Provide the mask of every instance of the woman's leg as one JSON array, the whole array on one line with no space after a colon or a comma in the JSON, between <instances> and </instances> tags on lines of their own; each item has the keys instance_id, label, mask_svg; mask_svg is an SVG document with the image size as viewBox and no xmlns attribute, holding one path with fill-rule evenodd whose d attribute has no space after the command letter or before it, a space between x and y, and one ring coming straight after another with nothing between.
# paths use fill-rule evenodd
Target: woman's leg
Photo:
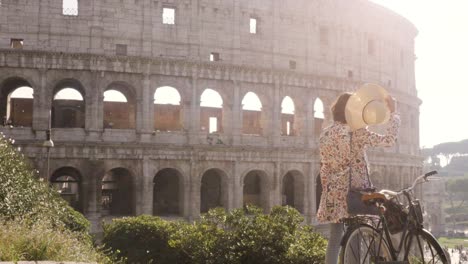
<instances>
[{"instance_id":1,"label":"woman's leg","mask_svg":"<svg viewBox=\"0 0 468 264\"><path fill-rule=\"evenodd\" d=\"M343 233L343 224L341 223L331 223L330 226L330 235L328 243L325 261L326 264L337 264L338 262L338 257L340 249L340 244Z\"/></svg>"}]
</instances>

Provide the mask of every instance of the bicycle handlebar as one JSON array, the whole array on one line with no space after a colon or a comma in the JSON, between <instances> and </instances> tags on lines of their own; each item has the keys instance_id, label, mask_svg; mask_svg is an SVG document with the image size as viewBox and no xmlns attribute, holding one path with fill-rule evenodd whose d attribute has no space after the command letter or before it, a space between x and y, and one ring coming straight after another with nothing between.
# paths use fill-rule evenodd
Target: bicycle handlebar
<instances>
[{"instance_id":1,"label":"bicycle handlebar","mask_svg":"<svg viewBox=\"0 0 468 264\"><path fill-rule=\"evenodd\" d=\"M418 184L429 181L428 178L433 175L436 175L438 172L434 170L424 174L416 178L412 185L409 187L401 190L397 192L396 191L386 190L381 190L380 193L392 196L397 196L410 191L414 189Z\"/></svg>"}]
</instances>

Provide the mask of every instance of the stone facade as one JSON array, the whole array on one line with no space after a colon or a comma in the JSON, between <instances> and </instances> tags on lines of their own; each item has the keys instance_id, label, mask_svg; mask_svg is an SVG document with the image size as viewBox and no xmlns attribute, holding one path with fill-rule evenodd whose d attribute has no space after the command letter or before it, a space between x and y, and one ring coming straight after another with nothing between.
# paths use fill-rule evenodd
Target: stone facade
<instances>
[{"instance_id":1,"label":"stone facade","mask_svg":"<svg viewBox=\"0 0 468 264\"><path fill-rule=\"evenodd\" d=\"M366 82L378 83L388 88L398 101L403 120L398 144L394 148L373 150L370 154L374 183L385 188L395 188L408 183L421 171L422 161L419 155L419 101L415 87L414 50L415 27L397 14L364 0L260 0L250 1L228 0L211 1L203 0L110 0L102 1L78 0L78 10L62 10L62 0L2 0L0 7L0 103L5 125L1 132L14 139L43 177L55 182L69 201L95 223L107 215L156 214L196 219L207 208L220 205L228 209L242 207L245 202L257 203L266 210L277 204L290 204L299 209L309 222L313 222L316 209L315 181L318 171L317 139L320 129L330 122L330 111L324 110L324 120L317 118L316 101L321 101L327 110L339 93L352 90ZM103 93L111 89L122 92L128 99L129 125L116 128L105 123L108 113ZM15 125L11 112L16 99L9 98L12 92L22 86L31 87L35 92L29 108L25 106L21 125ZM154 104L155 89L166 86L176 88L181 98L179 106L171 107ZM222 108L214 111L200 106L200 96L206 88L216 90L223 100ZM255 93L261 101L261 111L253 113L243 109L242 100L248 91ZM81 94L83 101L73 103L53 99L63 88L72 88ZM295 110L293 116L281 113L281 104L286 95L293 99ZM52 136L55 146L48 151L43 145L49 125L50 112L52 112ZM206 131L207 116L215 116L219 122L216 134ZM158 121L173 115L174 128L159 129ZM163 20L164 8L174 11L173 23ZM251 18L256 21L254 34L249 29ZM284 133L288 125L293 133Z\"/></svg>"}]
</instances>

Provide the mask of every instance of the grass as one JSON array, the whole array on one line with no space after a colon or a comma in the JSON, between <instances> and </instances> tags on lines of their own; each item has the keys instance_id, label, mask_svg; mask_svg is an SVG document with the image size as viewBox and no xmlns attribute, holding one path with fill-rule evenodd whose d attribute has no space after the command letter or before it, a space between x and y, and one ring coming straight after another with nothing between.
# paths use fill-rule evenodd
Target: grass
<instances>
[{"instance_id":1,"label":"grass","mask_svg":"<svg viewBox=\"0 0 468 264\"><path fill-rule=\"evenodd\" d=\"M468 238L456 238L440 237L438 240L439 242L443 247L454 248L457 246L461 245L464 247L468 247Z\"/></svg>"},{"instance_id":2,"label":"grass","mask_svg":"<svg viewBox=\"0 0 468 264\"><path fill-rule=\"evenodd\" d=\"M52 228L48 223L40 221L32 224L24 223L20 221L12 221L0 223L0 261L20 261L24 260L31 261L47 260L54 261L96 262L103 263L107 262L106 258L95 249L90 241L82 238L79 234L60 228Z\"/></svg>"}]
</instances>

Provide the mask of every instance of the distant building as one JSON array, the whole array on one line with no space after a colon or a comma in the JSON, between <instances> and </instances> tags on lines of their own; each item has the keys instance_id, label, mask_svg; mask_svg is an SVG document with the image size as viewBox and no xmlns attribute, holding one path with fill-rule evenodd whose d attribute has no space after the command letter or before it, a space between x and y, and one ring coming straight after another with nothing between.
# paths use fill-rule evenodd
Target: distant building
<instances>
[{"instance_id":1,"label":"distant building","mask_svg":"<svg viewBox=\"0 0 468 264\"><path fill-rule=\"evenodd\" d=\"M210 208L220 206L229 209L242 207L246 203L254 203L268 210L274 205L287 204L295 207L304 214L308 222L313 222L316 210L315 179L319 170L317 140L322 128L330 123L329 107L339 93L352 90L368 81L386 86L399 101L398 109L403 114L399 141L394 148L374 150L370 154L374 183L385 188L396 188L408 184L421 172L422 160L419 154L419 101L415 85L414 40L418 30L407 19L365 0L295 0L215 1L201 0L169 1L138 0L76 1L72 7L64 7L61 0L37 1L3 0L0 7L0 111L4 122L3 133L15 139L43 177L50 181L73 206L85 214L96 225L102 217L147 214L194 219ZM47 151L43 146L51 112L52 136L55 146L50 153L50 173L47 175ZM203 106L203 94L209 88L222 99L218 107ZM173 104L159 104L159 91L177 92ZM126 98L118 102L107 100L104 93L110 91ZM246 107L247 101L261 102L255 110ZM284 101L293 102L293 111L285 111Z\"/></svg>"}]
</instances>

